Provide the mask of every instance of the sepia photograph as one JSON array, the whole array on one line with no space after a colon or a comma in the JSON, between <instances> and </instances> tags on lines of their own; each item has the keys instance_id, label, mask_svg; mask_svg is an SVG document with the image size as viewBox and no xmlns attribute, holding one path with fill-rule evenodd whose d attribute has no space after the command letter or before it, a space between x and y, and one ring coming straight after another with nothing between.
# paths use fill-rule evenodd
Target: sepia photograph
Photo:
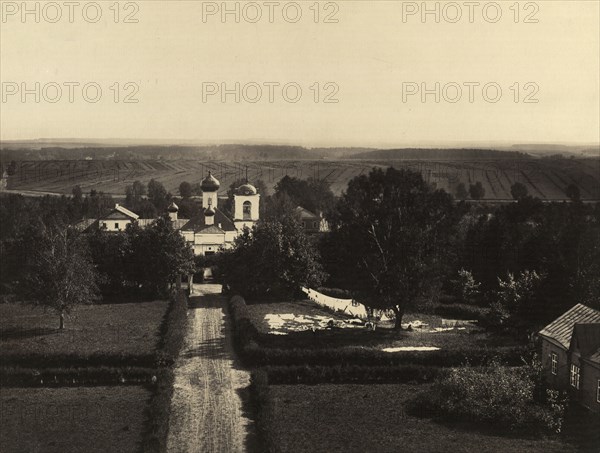
<instances>
[{"instance_id":1,"label":"sepia photograph","mask_svg":"<svg viewBox=\"0 0 600 453\"><path fill-rule=\"evenodd\" d=\"M0 0L0 453L600 453L600 0L405 1L401 0L218 0Z\"/></svg>"}]
</instances>

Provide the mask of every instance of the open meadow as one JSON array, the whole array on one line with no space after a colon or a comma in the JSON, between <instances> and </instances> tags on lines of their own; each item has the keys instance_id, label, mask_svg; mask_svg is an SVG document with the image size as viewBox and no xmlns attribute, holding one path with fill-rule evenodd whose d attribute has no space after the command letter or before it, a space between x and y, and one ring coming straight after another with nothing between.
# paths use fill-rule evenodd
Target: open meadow
<instances>
[{"instance_id":1,"label":"open meadow","mask_svg":"<svg viewBox=\"0 0 600 453\"><path fill-rule=\"evenodd\" d=\"M430 419L412 415L407 403L417 394L427 389L427 384L416 385L398 384L358 385L351 384L341 385L322 384L313 386L301 385L270 385L272 417L268 435L276 448L282 452L346 452L350 451L395 452L495 452L564 453L577 451L573 446L557 440L516 438L462 428L458 426L440 424Z\"/></svg>"},{"instance_id":2,"label":"open meadow","mask_svg":"<svg viewBox=\"0 0 600 453\"><path fill-rule=\"evenodd\" d=\"M227 161L169 160L42 160L17 162L14 172L8 179L8 189L19 191L37 191L70 195L74 185L79 185L86 193L93 189L117 196L124 196L126 186L138 180L146 184L151 178L160 181L172 194L177 194L181 181L198 182L210 171L221 181L221 190L223 195L231 183L247 176L250 181L262 180L271 193L275 184L284 176L303 178L313 177L326 180L336 196L346 189L348 181L356 176L368 173L373 167L386 168L390 166L409 169L421 172L425 180L454 194L458 183L464 183L467 187L478 181L484 186L486 200L512 200L510 188L516 181L524 184L532 196L547 200L566 200L565 189L569 184L575 184L580 188L582 200L600 200L600 160L591 158L555 159L548 158L526 159L506 159L467 160L365 160L357 159L333 160Z\"/></svg>"},{"instance_id":3,"label":"open meadow","mask_svg":"<svg viewBox=\"0 0 600 453\"><path fill-rule=\"evenodd\" d=\"M138 355L153 354L157 347L161 322L168 305L168 301L154 301L150 302L111 304L102 304L79 306L66 318L64 331L58 330L58 316L41 308L18 304L0 304L0 356L4 361L12 357L26 356L32 354L48 356L69 354L79 356L87 356L95 354L109 354Z\"/></svg>"},{"instance_id":4,"label":"open meadow","mask_svg":"<svg viewBox=\"0 0 600 453\"><path fill-rule=\"evenodd\" d=\"M517 345L513 339L503 336L493 335L480 328L475 320L468 321L444 318L438 315L419 313L407 313L403 319L403 328L411 327L412 331L394 331L392 321L381 322L375 330L368 329L355 318L325 309L310 300L303 300L294 302L270 302L249 304L248 309L251 321L261 334L260 341L265 348L301 348L314 349L337 348L357 348L383 351L391 354L402 351L420 351L424 354L434 351L454 351L467 348L492 348L498 351Z\"/></svg>"},{"instance_id":5,"label":"open meadow","mask_svg":"<svg viewBox=\"0 0 600 453\"><path fill-rule=\"evenodd\" d=\"M145 412L151 392L141 386L112 387L38 388L0 388L0 451L7 453L30 452L59 453L103 452L131 452L140 451L144 426Z\"/></svg>"}]
</instances>

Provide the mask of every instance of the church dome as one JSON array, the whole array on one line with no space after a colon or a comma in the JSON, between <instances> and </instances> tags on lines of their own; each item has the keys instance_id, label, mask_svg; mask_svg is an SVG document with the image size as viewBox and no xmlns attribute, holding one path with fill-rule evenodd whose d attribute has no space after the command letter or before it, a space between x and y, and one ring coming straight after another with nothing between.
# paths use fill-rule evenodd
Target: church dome
<instances>
[{"instance_id":1,"label":"church dome","mask_svg":"<svg viewBox=\"0 0 600 453\"><path fill-rule=\"evenodd\" d=\"M210 217L215 215L215 211L211 208L213 207L209 207L205 210L204 215Z\"/></svg>"},{"instance_id":2,"label":"church dome","mask_svg":"<svg viewBox=\"0 0 600 453\"><path fill-rule=\"evenodd\" d=\"M169 212L178 212L179 208L173 201L168 207L167 210Z\"/></svg>"},{"instance_id":3,"label":"church dome","mask_svg":"<svg viewBox=\"0 0 600 453\"><path fill-rule=\"evenodd\" d=\"M257 189L252 185L248 183L246 183L239 187L236 192L239 195L256 195L257 193Z\"/></svg>"},{"instance_id":4,"label":"church dome","mask_svg":"<svg viewBox=\"0 0 600 453\"><path fill-rule=\"evenodd\" d=\"M208 176L204 179L202 180L201 184L201 188L203 192L217 192L220 187L220 182L212 175L210 171L209 170Z\"/></svg>"}]
</instances>

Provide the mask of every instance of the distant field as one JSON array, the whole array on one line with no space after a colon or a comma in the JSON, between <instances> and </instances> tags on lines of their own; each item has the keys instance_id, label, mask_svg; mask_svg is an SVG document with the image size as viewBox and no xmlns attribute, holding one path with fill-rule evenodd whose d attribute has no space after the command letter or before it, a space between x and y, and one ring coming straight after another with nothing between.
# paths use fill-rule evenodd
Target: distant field
<instances>
[{"instance_id":1,"label":"distant field","mask_svg":"<svg viewBox=\"0 0 600 453\"><path fill-rule=\"evenodd\" d=\"M181 181L198 182L210 171L220 179L223 195L231 183L247 175L250 181L263 180L271 192L281 178L286 175L302 178L315 177L327 180L336 194L340 194L346 187L349 180L358 175L368 173L372 167L384 167L408 168L421 172L426 180L453 193L459 183L469 184L480 180L485 189L485 199L494 200L511 199L510 186L517 181L525 184L531 195L547 200L566 199L564 188L573 183L579 185L583 200L600 199L600 159L514 159L469 161L455 160L325 160L222 162L217 161L205 162L190 160L148 160L126 161L118 160L30 161L18 162L14 175L9 177L8 188L15 190L30 190L70 194L74 185L80 185L85 193L93 189L116 195L124 195L126 186L137 180L147 182L153 178L163 183L172 194L176 194Z\"/></svg>"},{"instance_id":2,"label":"distant field","mask_svg":"<svg viewBox=\"0 0 600 453\"><path fill-rule=\"evenodd\" d=\"M541 453L560 452L564 453L577 451L570 445L559 441L512 438L442 425L428 419L419 418L408 414L405 406L407 401L417 393L426 389L426 385L381 384L377 385L279 385L270 387L273 397L274 418L269 430L274 437L278 446L282 452L419 452L520 452Z\"/></svg>"},{"instance_id":3,"label":"distant field","mask_svg":"<svg viewBox=\"0 0 600 453\"><path fill-rule=\"evenodd\" d=\"M41 309L19 304L0 304L0 357L25 355L31 353L51 356L55 354L73 354L84 356L95 353L108 354L127 354L136 355L151 354L155 351L159 337L159 328L167 307L167 301L155 301L138 303L90 305L78 307L66 320L64 332L58 330L58 316L50 312L45 312Z\"/></svg>"},{"instance_id":4,"label":"distant field","mask_svg":"<svg viewBox=\"0 0 600 453\"><path fill-rule=\"evenodd\" d=\"M112 452L139 452L144 424L145 411L151 392L141 387L121 387L32 388L0 388L0 450L4 453L39 452L49 453Z\"/></svg>"}]
</instances>

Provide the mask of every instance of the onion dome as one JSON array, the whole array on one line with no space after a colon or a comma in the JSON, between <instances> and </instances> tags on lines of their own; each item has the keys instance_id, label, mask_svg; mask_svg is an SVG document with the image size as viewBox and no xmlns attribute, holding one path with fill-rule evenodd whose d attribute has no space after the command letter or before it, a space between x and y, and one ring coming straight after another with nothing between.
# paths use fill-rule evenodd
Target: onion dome
<instances>
[{"instance_id":1,"label":"onion dome","mask_svg":"<svg viewBox=\"0 0 600 453\"><path fill-rule=\"evenodd\" d=\"M210 171L209 171L208 175L201 183L201 188L203 192L217 192L220 187L220 182L212 175Z\"/></svg>"},{"instance_id":2,"label":"onion dome","mask_svg":"<svg viewBox=\"0 0 600 453\"><path fill-rule=\"evenodd\" d=\"M239 187L235 192L239 195L247 195L245 196L252 195L256 195L257 193L257 189L252 185L248 183L246 183Z\"/></svg>"},{"instance_id":3,"label":"onion dome","mask_svg":"<svg viewBox=\"0 0 600 453\"><path fill-rule=\"evenodd\" d=\"M210 217L215 215L215 212L212 207L209 206L204 212L205 216Z\"/></svg>"},{"instance_id":4,"label":"onion dome","mask_svg":"<svg viewBox=\"0 0 600 453\"><path fill-rule=\"evenodd\" d=\"M169 212L178 212L179 208L173 201L168 207L167 210Z\"/></svg>"}]
</instances>

